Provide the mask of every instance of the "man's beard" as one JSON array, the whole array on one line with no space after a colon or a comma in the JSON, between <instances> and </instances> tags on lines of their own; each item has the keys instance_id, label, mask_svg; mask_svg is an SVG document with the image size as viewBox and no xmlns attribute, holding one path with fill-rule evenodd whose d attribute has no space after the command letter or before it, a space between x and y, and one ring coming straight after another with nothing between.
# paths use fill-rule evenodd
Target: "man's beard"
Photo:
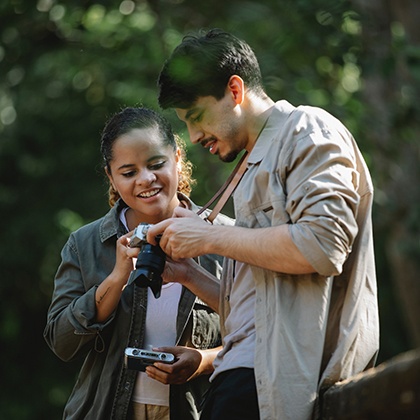
<instances>
[{"instance_id":1,"label":"man's beard","mask_svg":"<svg viewBox=\"0 0 420 420\"><path fill-rule=\"evenodd\" d=\"M219 159L224 162L227 163L233 162L237 157L241 150L237 151L238 150L232 150L225 155L223 155L223 156L219 154Z\"/></svg>"}]
</instances>

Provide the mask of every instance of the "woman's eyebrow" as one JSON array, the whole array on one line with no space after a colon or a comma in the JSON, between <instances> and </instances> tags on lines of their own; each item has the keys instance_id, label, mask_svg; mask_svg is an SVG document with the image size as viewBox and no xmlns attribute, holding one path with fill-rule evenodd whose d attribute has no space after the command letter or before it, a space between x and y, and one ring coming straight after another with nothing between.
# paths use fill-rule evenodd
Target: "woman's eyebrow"
<instances>
[{"instance_id":1,"label":"woman's eyebrow","mask_svg":"<svg viewBox=\"0 0 420 420\"><path fill-rule=\"evenodd\" d=\"M118 170L123 169L130 168L134 166L134 164L125 164L121 165L119 168L118 166Z\"/></svg>"},{"instance_id":2,"label":"woman's eyebrow","mask_svg":"<svg viewBox=\"0 0 420 420\"><path fill-rule=\"evenodd\" d=\"M166 158L166 156L162 154L158 154L160 155L156 155L151 157L146 161L149 163L153 161L158 159L162 159ZM119 167L118 166L118 170L134 167L136 165L132 163L126 163L128 164L124 164Z\"/></svg>"}]
</instances>

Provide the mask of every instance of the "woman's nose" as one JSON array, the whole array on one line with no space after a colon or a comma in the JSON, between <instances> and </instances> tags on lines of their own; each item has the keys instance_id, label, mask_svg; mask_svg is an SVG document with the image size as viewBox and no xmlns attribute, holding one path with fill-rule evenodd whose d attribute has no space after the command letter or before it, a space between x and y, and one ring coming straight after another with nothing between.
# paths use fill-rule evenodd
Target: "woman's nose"
<instances>
[{"instance_id":1,"label":"woman's nose","mask_svg":"<svg viewBox=\"0 0 420 420\"><path fill-rule=\"evenodd\" d=\"M147 170L142 170L144 171L140 171L138 176L136 180L137 184L142 185L149 185L153 183L157 178L153 171Z\"/></svg>"}]
</instances>

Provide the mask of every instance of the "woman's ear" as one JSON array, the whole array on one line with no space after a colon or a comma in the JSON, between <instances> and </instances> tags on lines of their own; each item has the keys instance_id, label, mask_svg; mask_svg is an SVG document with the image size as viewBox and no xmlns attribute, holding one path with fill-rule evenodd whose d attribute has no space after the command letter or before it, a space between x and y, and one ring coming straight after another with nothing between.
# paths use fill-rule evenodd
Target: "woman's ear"
<instances>
[{"instance_id":1,"label":"woman's ear","mask_svg":"<svg viewBox=\"0 0 420 420\"><path fill-rule=\"evenodd\" d=\"M117 189L115 187L112 176L110 172L106 166L105 168L105 172L107 176L110 183L110 184L115 191L117 191Z\"/></svg>"},{"instance_id":2,"label":"woman's ear","mask_svg":"<svg viewBox=\"0 0 420 420\"><path fill-rule=\"evenodd\" d=\"M239 76L238 75L234 75L230 77L227 87L237 105L243 104L242 103L244 99L245 87L243 79Z\"/></svg>"}]
</instances>

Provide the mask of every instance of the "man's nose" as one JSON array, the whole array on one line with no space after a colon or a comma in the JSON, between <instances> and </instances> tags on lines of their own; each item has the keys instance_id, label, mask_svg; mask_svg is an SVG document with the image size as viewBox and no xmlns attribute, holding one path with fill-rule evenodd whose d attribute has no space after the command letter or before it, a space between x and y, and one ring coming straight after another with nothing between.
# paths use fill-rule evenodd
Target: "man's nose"
<instances>
[{"instance_id":1,"label":"man's nose","mask_svg":"<svg viewBox=\"0 0 420 420\"><path fill-rule=\"evenodd\" d=\"M188 127L188 130L190 138L191 143L196 144L200 142L204 137L204 133L201 129L190 127Z\"/></svg>"}]
</instances>

